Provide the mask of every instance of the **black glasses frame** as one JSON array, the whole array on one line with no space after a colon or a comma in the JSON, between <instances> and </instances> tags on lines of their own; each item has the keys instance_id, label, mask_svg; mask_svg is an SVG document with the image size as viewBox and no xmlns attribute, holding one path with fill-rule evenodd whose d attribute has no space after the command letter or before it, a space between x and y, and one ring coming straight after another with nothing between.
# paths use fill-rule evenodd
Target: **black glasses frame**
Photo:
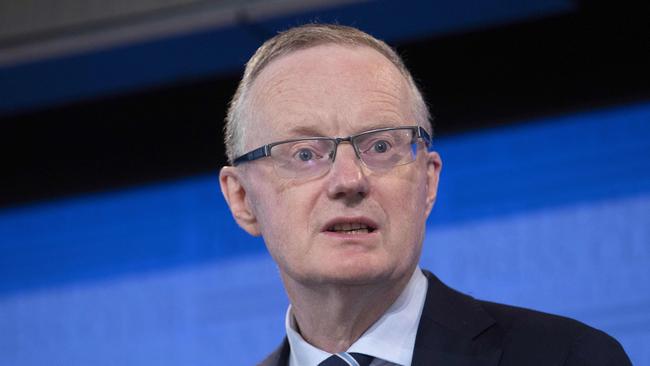
<instances>
[{"instance_id":1,"label":"black glasses frame","mask_svg":"<svg viewBox=\"0 0 650 366\"><path fill-rule=\"evenodd\" d=\"M401 127L394 127L375 129L344 137L311 137L292 139L279 141L264 145L248 152L234 159L233 166L271 156L271 150L274 146L285 143L309 140L325 140L334 142L334 147L331 160L334 161L338 149L338 145L344 141L352 144L357 158L361 159L359 149L355 141L359 137L367 134L385 131L409 129L413 131L414 135L414 139L422 139L428 147L431 145L431 138L427 131L422 126L405 126Z\"/></svg>"}]
</instances>

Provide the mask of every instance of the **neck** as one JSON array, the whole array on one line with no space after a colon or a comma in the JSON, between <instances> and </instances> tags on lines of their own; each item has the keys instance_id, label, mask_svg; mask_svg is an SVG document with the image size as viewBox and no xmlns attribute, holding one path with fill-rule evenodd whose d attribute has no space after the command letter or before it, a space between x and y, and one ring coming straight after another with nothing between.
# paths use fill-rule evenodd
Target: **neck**
<instances>
[{"instance_id":1,"label":"neck","mask_svg":"<svg viewBox=\"0 0 650 366\"><path fill-rule=\"evenodd\" d=\"M386 281L376 284L352 285L343 285L339 284L311 286L301 284L283 276L286 289L292 304L292 314L297 325L296 329L307 342L318 348L330 353L345 352L369 328L381 317L400 295L410 280L412 273L394 281Z\"/></svg>"}]
</instances>

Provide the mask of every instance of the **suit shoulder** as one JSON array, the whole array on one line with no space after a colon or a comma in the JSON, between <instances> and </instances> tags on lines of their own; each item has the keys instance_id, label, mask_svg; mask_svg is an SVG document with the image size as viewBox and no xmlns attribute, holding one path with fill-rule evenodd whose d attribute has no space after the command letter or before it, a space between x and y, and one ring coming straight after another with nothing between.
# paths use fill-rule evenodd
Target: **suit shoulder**
<instances>
[{"instance_id":1,"label":"suit shoulder","mask_svg":"<svg viewBox=\"0 0 650 366\"><path fill-rule=\"evenodd\" d=\"M486 301L477 300L490 316L506 331L523 331L539 333L545 333L549 332L557 334L558 332L568 337L574 337L583 332L594 329L585 324L573 319L526 308L502 304Z\"/></svg>"},{"instance_id":2,"label":"suit shoulder","mask_svg":"<svg viewBox=\"0 0 650 366\"><path fill-rule=\"evenodd\" d=\"M630 361L619 342L604 332L573 319L524 308L484 301L478 301L481 305L494 319L503 332L504 336L504 356L530 357L531 352L540 352L557 355L557 365L631 365Z\"/></svg>"}]
</instances>

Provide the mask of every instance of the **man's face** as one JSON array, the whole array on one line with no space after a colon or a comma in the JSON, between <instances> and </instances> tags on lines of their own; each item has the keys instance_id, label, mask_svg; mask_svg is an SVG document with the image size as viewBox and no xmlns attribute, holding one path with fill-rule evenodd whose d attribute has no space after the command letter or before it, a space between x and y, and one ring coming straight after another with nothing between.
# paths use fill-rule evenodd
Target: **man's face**
<instances>
[{"instance_id":1,"label":"man's face","mask_svg":"<svg viewBox=\"0 0 650 366\"><path fill-rule=\"evenodd\" d=\"M295 281L304 285L325 283L360 284L410 276L419 259L426 218L434 202L441 163L438 155L420 148L415 162L380 173L372 171L357 158L350 143L341 143L331 168L325 175L305 180L287 179L276 175L271 157L229 169L241 184L241 209L247 211L248 219L242 226L253 234L261 234L285 281ZM325 45L294 52L274 60L260 73L251 90L252 119L246 122L245 151L279 140L316 136L342 137L377 128L417 125L411 92L405 79L393 64L372 48ZM371 230L346 230L360 224L370 226Z\"/></svg>"}]
</instances>

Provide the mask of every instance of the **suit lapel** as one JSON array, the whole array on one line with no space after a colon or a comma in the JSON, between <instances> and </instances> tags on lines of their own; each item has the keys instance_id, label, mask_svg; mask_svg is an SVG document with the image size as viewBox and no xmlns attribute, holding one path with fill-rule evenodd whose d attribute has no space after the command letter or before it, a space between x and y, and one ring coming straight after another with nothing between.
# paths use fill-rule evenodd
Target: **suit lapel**
<instances>
[{"instance_id":1,"label":"suit lapel","mask_svg":"<svg viewBox=\"0 0 650 366\"><path fill-rule=\"evenodd\" d=\"M287 338L285 337L281 345L272 353L260 363L259 362L258 366L288 366L289 362L290 347Z\"/></svg>"},{"instance_id":2,"label":"suit lapel","mask_svg":"<svg viewBox=\"0 0 650 366\"><path fill-rule=\"evenodd\" d=\"M416 338L412 366L434 365L461 366L477 365L486 366L497 365L500 360L502 332L495 322L482 307L479 302L446 286L432 274L428 271L424 271L428 281L428 288L425 303Z\"/></svg>"}]
</instances>

